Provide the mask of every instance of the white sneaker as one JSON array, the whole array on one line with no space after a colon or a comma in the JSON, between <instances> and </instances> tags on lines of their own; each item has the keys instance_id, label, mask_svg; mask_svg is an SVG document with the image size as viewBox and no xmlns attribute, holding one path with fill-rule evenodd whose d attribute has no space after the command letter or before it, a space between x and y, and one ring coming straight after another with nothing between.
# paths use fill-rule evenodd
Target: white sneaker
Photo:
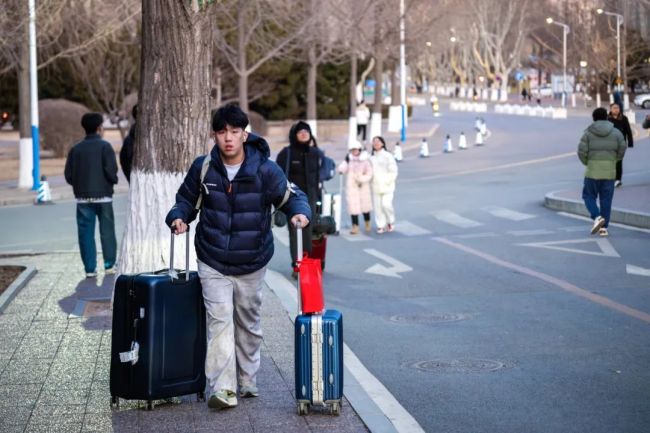
<instances>
[{"instance_id":1,"label":"white sneaker","mask_svg":"<svg viewBox=\"0 0 650 433\"><path fill-rule=\"evenodd\" d=\"M89 272L85 274L86 278L95 278L97 277L97 273L95 272Z\"/></svg>"},{"instance_id":2,"label":"white sneaker","mask_svg":"<svg viewBox=\"0 0 650 433\"><path fill-rule=\"evenodd\" d=\"M607 228L603 228L605 227L599 229L599 236L603 237L607 237L608 236L608 232Z\"/></svg>"},{"instance_id":3,"label":"white sneaker","mask_svg":"<svg viewBox=\"0 0 650 433\"><path fill-rule=\"evenodd\" d=\"M622 182L620 180L616 180L615 183L615 187L620 187L622 186Z\"/></svg>"},{"instance_id":4,"label":"white sneaker","mask_svg":"<svg viewBox=\"0 0 650 433\"><path fill-rule=\"evenodd\" d=\"M599 216L595 218L595 219L591 229L591 235L595 234L604 226L605 222L604 218L601 216Z\"/></svg>"}]
</instances>

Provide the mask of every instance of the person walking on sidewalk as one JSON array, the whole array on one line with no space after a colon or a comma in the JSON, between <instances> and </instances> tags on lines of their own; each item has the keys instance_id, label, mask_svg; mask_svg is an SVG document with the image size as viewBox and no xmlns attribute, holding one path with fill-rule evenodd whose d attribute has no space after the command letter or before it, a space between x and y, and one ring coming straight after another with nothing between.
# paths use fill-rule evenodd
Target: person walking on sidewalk
<instances>
[{"instance_id":1,"label":"person walking on sidewalk","mask_svg":"<svg viewBox=\"0 0 650 433\"><path fill-rule=\"evenodd\" d=\"M226 105L216 111L211 122L215 144L211 151L209 163L203 177L202 170L206 156L199 157L192 164L176 196L176 202L166 217L166 223L178 234L184 233L197 215L196 205L201 196L201 210L195 238L199 273L207 315L207 330L208 338L205 370L210 390L208 406L215 409L231 408L237 405L237 386L241 397L258 397L257 376L260 365L260 351L262 340L260 313L262 298L262 286L267 265L274 252L271 218L272 205L279 207L289 216L292 224L308 225L311 214L306 195L290 185L279 166L269 158L270 150L265 139L245 131L249 121L247 115L236 105Z\"/></svg>"},{"instance_id":2,"label":"person walking on sidewalk","mask_svg":"<svg viewBox=\"0 0 650 433\"><path fill-rule=\"evenodd\" d=\"M616 163L624 158L626 147L622 133L614 127L614 124L607 120L607 111L603 108L598 108L593 111L592 117L594 122L585 130L578 147L578 156L580 160L586 167L582 197L591 217L594 221L591 230L592 235L598 233L602 236L607 236L614 190L614 184L616 172ZM600 199L600 210L596 202L596 199Z\"/></svg>"},{"instance_id":3,"label":"person walking on sidewalk","mask_svg":"<svg viewBox=\"0 0 650 433\"><path fill-rule=\"evenodd\" d=\"M346 199L348 212L351 216L352 224L350 234L355 235L359 233L359 214L363 214L366 232L371 232L370 213L372 206L370 187L370 183L373 176L373 172L368 153L364 150L361 142L355 141L350 145L350 152L338 168L339 173L346 174Z\"/></svg>"},{"instance_id":4,"label":"person walking on sidewalk","mask_svg":"<svg viewBox=\"0 0 650 433\"><path fill-rule=\"evenodd\" d=\"M632 148L634 144L633 135L628 118L621 111L620 106L616 103L610 104L610 111L608 116L608 120L613 123L616 128L622 133L628 148ZM623 161L622 159L616 162L616 174L615 187L619 187L622 186Z\"/></svg>"},{"instance_id":5,"label":"person walking on sidewalk","mask_svg":"<svg viewBox=\"0 0 650 433\"><path fill-rule=\"evenodd\" d=\"M373 177L372 181L373 199L375 211L375 221L377 228L377 234L384 234L386 231L391 232L394 230L395 216L393 205L393 199L398 171L397 164L392 154L387 150L385 140L379 136L375 136L372 141L373 150L370 158L373 169Z\"/></svg>"},{"instance_id":6,"label":"person walking on sidewalk","mask_svg":"<svg viewBox=\"0 0 650 433\"><path fill-rule=\"evenodd\" d=\"M130 128L128 135L124 138L122 147L119 154L120 164L128 183L130 183L130 177L132 166L136 130L137 116L137 104L132 107L132 116L134 121Z\"/></svg>"},{"instance_id":7,"label":"person walking on sidewalk","mask_svg":"<svg viewBox=\"0 0 650 433\"><path fill-rule=\"evenodd\" d=\"M357 106L356 110L357 128L357 138L360 134L364 143L365 143L366 139L367 131L367 127L370 117L370 111L364 101L360 101L362 102Z\"/></svg>"},{"instance_id":8,"label":"person walking on sidewalk","mask_svg":"<svg viewBox=\"0 0 650 433\"><path fill-rule=\"evenodd\" d=\"M97 274L97 253L95 239L95 222L99 221L100 237L105 274L115 274L115 268L117 249L114 216L112 204L113 186L118 183L117 170L117 164L115 152L110 144L102 139L103 131L103 116L99 113L85 113L81 119L81 125L85 131L86 136L83 140L72 147L67 156L64 173L66 182L72 186L77 205L76 215L80 253L87 278L95 278Z\"/></svg>"}]
</instances>

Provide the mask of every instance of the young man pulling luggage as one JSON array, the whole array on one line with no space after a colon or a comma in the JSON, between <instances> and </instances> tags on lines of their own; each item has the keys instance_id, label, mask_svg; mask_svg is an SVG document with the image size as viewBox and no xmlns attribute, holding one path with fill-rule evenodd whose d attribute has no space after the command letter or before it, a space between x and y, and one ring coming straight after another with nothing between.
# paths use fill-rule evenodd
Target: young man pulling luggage
<instances>
[{"instance_id":1,"label":"young man pulling luggage","mask_svg":"<svg viewBox=\"0 0 650 433\"><path fill-rule=\"evenodd\" d=\"M269 159L270 148L264 139L246 131L248 116L235 105L227 105L217 110L212 119L212 126L215 144L211 151L208 169L202 173L205 156L197 158L190 168L176 196L176 202L166 217L166 222L178 234L186 232L188 224L197 217L196 203L201 196L201 212L195 239L199 273L207 315L208 346L205 367L210 390L209 407L217 409L237 406L237 386L241 397L257 397L256 377L260 364L260 349L262 341L260 314L263 281L267 264L274 252L271 224L272 205L279 207L289 217L292 224L309 225L311 211L305 194L289 183L279 166Z\"/></svg>"}]
</instances>

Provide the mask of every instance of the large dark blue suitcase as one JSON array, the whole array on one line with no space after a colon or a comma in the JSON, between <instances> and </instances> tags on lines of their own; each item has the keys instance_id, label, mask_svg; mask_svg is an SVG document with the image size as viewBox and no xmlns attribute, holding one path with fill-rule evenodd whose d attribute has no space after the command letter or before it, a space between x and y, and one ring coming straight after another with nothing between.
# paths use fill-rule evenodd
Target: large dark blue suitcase
<instances>
[{"instance_id":1,"label":"large dark blue suitcase","mask_svg":"<svg viewBox=\"0 0 650 433\"><path fill-rule=\"evenodd\" d=\"M323 314L297 315L295 322L295 393L298 404L299 413L303 415L308 413L310 405L320 405L328 407L335 416L340 414L343 391L343 329L342 314L335 310L326 310Z\"/></svg>"},{"instance_id":2,"label":"large dark blue suitcase","mask_svg":"<svg viewBox=\"0 0 650 433\"><path fill-rule=\"evenodd\" d=\"M152 410L154 400L196 393L199 399L203 401L206 382L204 365L206 353L206 316L200 281L197 272L189 272L189 234L187 238L186 271L178 273L173 269L174 236L172 234L170 269L157 272L128 275L120 275L116 281L113 308L110 378L111 404L119 406L119 398L147 400L147 409Z\"/></svg>"},{"instance_id":3,"label":"large dark blue suitcase","mask_svg":"<svg viewBox=\"0 0 650 433\"><path fill-rule=\"evenodd\" d=\"M298 314L294 323L295 331L295 397L298 403L298 410L300 415L307 415L311 405L328 407L332 414L340 415L343 392L343 325L342 314L335 310L326 310L319 314L302 314L300 293L298 289ZM297 245L298 257L302 257L302 230L297 229Z\"/></svg>"}]
</instances>

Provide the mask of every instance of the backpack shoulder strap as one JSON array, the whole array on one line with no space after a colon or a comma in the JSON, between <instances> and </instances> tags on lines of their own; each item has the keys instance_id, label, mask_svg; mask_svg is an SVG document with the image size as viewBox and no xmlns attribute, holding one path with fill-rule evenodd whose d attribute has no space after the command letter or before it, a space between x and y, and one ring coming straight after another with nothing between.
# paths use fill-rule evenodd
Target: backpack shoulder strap
<instances>
[{"instance_id":1,"label":"backpack shoulder strap","mask_svg":"<svg viewBox=\"0 0 650 433\"><path fill-rule=\"evenodd\" d=\"M211 155L208 153L205 157L202 164L200 178L200 187L199 196L195 206L195 210L199 210L201 208L203 199L203 187L204 181L208 171L211 159Z\"/></svg>"}]
</instances>

